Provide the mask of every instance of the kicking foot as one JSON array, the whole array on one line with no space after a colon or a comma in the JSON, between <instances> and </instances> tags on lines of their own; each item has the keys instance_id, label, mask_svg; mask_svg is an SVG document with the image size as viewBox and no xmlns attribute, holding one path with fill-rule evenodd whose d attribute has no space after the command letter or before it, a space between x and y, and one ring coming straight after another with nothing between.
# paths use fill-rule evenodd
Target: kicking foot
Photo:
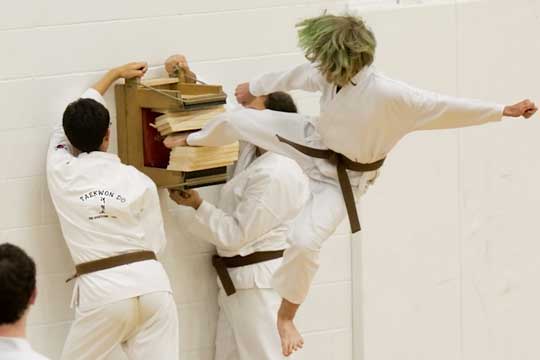
<instances>
[{"instance_id":1,"label":"kicking foot","mask_svg":"<svg viewBox=\"0 0 540 360\"><path fill-rule=\"evenodd\" d=\"M298 331L292 319L286 319L278 317L277 325L280 338L281 338L282 352L284 356L290 356L294 352L301 349L304 345L304 341L302 337Z\"/></svg>"}]
</instances>

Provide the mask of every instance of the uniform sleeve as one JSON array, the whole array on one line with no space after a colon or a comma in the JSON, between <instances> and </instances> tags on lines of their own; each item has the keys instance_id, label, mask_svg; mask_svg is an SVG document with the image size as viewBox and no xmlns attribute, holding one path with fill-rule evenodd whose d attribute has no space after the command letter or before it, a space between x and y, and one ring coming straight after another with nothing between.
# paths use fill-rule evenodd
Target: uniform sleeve
<instances>
[{"instance_id":1,"label":"uniform sleeve","mask_svg":"<svg viewBox=\"0 0 540 360\"><path fill-rule=\"evenodd\" d=\"M242 134L235 128L234 124L231 120L231 115L226 113L222 115L219 115L215 118L207 123L201 130L190 134L186 140L188 145L193 146L207 146L211 147L216 146L222 146L230 144L242 139Z\"/></svg>"},{"instance_id":2,"label":"uniform sleeve","mask_svg":"<svg viewBox=\"0 0 540 360\"><path fill-rule=\"evenodd\" d=\"M305 63L286 71L269 73L263 75L251 81L249 85L251 93L256 96L262 96L277 91L302 90L313 92L322 90L322 86L325 80L317 69L310 63Z\"/></svg>"},{"instance_id":3,"label":"uniform sleeve","mask_svg":"<svg viewBox=\"0 0 540 360\"><path fill-rule=\"evenodd\" d=\"M166 238L159 196L158 191L154 183L149 179L145 179L147 186L142 204L143 204L141 215L142 226L146 237L152 247L152 250L157 254L161 253L165 248L166 244Z\"/></svg>"},{"instance_id":4,"label":"uniform sleeve","mask_svg":"<svg viewBox=\"0 0 540 360\"><path fill-rule=\"evenodd\" d=\"M224 211L205 201L201 204L196 213L197 220L209 229L213 236L209 241L217 246L233 250L238 250L250 243L255 241L268 232L290 220L296 215L299 210L300 202L294 200L294 195L291 199L289 192L282 188L283 180L279 181L267 172L259 172L250 178L242 197L233 212L229 213Z\"/></svg>"},{"instance_id":5,"label":"uniform sleeve","mask_svg":"<svg viewBox=\"0 0 540 360\"><path fill-rule=\"evenodd\" d=\"M278 134L285 138L298 143L306 143L306 129L310 124L309 118L295 113L289 113L266 110L261 111L257 110L242 108L221 114L210 122L200 131L189 135L187 139L187 143L192 146L218 146L225 145L240 140L248 142L254 145L273 152L296 159L300 154L290 146L280 142L277 137Z\"/></svg>"},{"instance_id":6,"label":"uniform sleeve","mask_svg":"<svg viewBox=\"0 0 540 360\"><path fill-rule=\"evenodd\" d=\"M413 130L432 130L458 128L484 124L489 122L500 121L503 115L504 106L499 104L492 103L475 100L446 96L413 88L409 88L404 95L404 99L409 106L409 112L413 126Z\"/></svg>"}]
</instances>

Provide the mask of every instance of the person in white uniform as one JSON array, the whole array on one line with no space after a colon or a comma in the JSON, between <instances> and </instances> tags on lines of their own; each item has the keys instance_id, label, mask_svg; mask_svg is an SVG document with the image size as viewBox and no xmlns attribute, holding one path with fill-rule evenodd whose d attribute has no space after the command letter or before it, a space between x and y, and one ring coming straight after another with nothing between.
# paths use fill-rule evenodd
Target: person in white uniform
<instances>
[{"instance_id":1,"label":"person in white uniform","mask_svg":"<svg viewBox=\"0 0 540 360\"><path fill-rule=\"evenodd\" d=\"M142 77L147 69L146 63L131 63L111 70L66 109L63 116L63 124L56 127L51 137L47 158L47 177L50 194L58 214L63 234L76 267L73 301L76 307L75 317L63 350L62 359L104 359L120 344L129 359L178 359L179 348L177 311L168 277L161 263L156 260L156 254L164 249L166 242L158 192L152 180L133 167L122 164L118 156L107 152L110 138L110 117L102 96L116 79Z\"/></svg>"},{"instance_id":2,"label":"person in white uniform","mask_svg":"<svg viewBox=\"0 0 540 360\"><path fill-rule=\"evenodd\" d=\"M339 16L326 14L299 22L299 41L309 62L283 72L265 74L248 83L240 84L236 90L237 100L244 105L254 97L277 91L297 89L321 93L320 116L315 118L269 111L258 112L248 109L241 109L220 115L199 132L186 136L185 144L195 146L221 145L240 139L246 139L258 146L290 157L296 160L310 178L311 198L293 225L289 236L292 246L285 252L283 264L274 274L273 285L283 298L278 317L278 328L282 341L284 354L293 353L303 341L293 322L297 309L305 299L318 266L317 256L322 244L334 231L347 211L353 233L360 229L354 205L353 193L358 198L374 180L380 167L390 150L407 134L414 131L456 128L477 125L501 120L503 116L530 118L538 109L529 99L510 106L440 95L413 87L380 74L372 68L376 45L375 36L361 19L353 15Z\"/></svg>"},{"instance_id":3,"label":"person in white uniform","mask_svg":"<svg viewBox=\"0 0 540 360\"><path fill-rule=\"evenodd\" d=\"M278 154L267 152L248 143L244 143L232 177L221 189L218 203L214 205L201 199L196 191L190 190L183 193L171 190L171 198L179 204L193 207L196 211L195 220L206 227L212 235L208 240L218 248L213 261L220 279L218 296L219 308L216 342L216 360L268 360L283 359L279 335L275 330L276 316L281 300L280 295L272 289L271 276L280 265L283 250L287 248L288 225L308 199L308 179L296 162ZM296 107L291 97L285 93L273 93L255 100L249 106L260 110L267 108L283 111L296 112Z\"/></svg>"},{"instance_id":4,"label":"person in white uniform","mask_svg":"<svg viewBox=\"0 0 540 360\"><path fill-rule=\"evenodd\" d=\"M0 247L0 359L5 360L47 360L47 358L34 351L26 338L26 325L31 306L35 303L37 294L36 283L36 267L34 261L20 248L9 243L2 243Z\"/></svg>"}]
</instances>

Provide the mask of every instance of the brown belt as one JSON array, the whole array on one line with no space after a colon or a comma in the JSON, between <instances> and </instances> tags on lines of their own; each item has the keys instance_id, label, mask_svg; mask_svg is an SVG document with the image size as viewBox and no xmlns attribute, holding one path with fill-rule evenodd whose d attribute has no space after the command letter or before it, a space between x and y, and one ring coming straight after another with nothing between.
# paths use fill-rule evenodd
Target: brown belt
<instances>
[{"instance_id":1,"label":"brown belt","mask_svg":"<svg viewBox=\"0 0 540 360\"><path fill-rule=\"evenodd\" d=\"M352 234L361 230L361 229L351 184L347 172L349 170L360 172L367 172L379 169L383 164L385 160L384 158L375 162L367 164L355 162L341 154L329 149L321 149L313 148L290 141L278 135L276 135L280 142L286 143L300 152L311 157L329 160L331 163L336 165L338 178L340 186L346 207L351 228Z\"/></svg>"},{"instance_id":2,"label":"brown belt","mask_svg":"<svg viewBox=\"0 0 540 360\"><path fill-rule=\"evenodd\" d=\"M263 251L254 253L246 256L222 257L218 255L214 255L212 259L212 264L214 267L228 297L229 296L235 293L236 289L228 271L227 268L233 268L256 264L283 257L284 250L278 250L276 251Z\"/></svg>"},{"instance_id":3,"label":"brown belt","mask_svg":"<svg viewBox=\"0 0 540 360\"><path fill-rule=\"evenodd\" d=\"M65 281L68 282L82 275L99 271L123 265L131 264L131 263L149 260L157 260L155 253L152 251L136 251L138 252L133 252L110 257L106 258L83 263L76 265L76 273Z\"/></svg>"}]
</instances>

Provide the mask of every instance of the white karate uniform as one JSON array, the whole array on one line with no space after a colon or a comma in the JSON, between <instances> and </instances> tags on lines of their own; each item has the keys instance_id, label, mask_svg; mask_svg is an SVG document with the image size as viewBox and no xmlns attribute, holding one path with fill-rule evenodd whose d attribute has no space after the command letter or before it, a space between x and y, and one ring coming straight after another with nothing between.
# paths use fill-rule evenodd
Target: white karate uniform
<instances>
[{"instance_id":1,"label":"white karate uniform","mask_svg":"<svg viewBox=\"0 0 540 360\"><path fill-rule=\"evenodd\" d=\"M0 360L49 360L46 357L36 352L32 349L30 344L25 338L5 337L0 337Z\"/></svg>"},{"instance_id":2,"label":"white karate uniform","mask_svg":"<svg viewBox=\"0 0 540 360\"><path fill-rule=\"evenodd\" d=\"M47 177L50 194L58 214L63 234L75 264L96 260L134 251L149 250L158 253L164 249L166 241L157 189L154 183L146 176L133 167L122 164L117 155L99 151L73 156L71 145L65 135L62 126L58 126L52 134L47 157ZM160 262L153 260L147 260L83 275L76 279L73 300L76 305L76 316L64 348L63 359L102 359L118 344L124 344L131 359L144 358L144 354L152 353L162 359L178 359L178 333L177 314L168 277ZM105 105L104 98L94 89L89 89L81 97L93 99Z\"/></svg>"},{"instance_id":3,"label":"white karate uniform","mask_svg":"<svg viewBox=\"0 0 540 360\"><path fill-rule=\"evenodd\" d=\"M242 151L232 179L223 186L217 206L204 201L195 213L198 222L209 229L212 236L207 240L216 245L219 256L230 257L238 255L244 256L260 251L282 250L287 247L288 224L299 212L308 198L308 180L298 165L291 159L269 152L255 158L253 145L246 145ZM231 296L227 296L218 278L219 292L218 299L220 308L218 321L216 343L216 360L267 360L282 359L280 340L276 329L277 313L282 298L272 288L271 281L272 275L281 263L281 258L228 270L237 292Z\"/></svg>"},{"instance_id":4,"label":"white karate uniform","mask_svg":"<svg viewBox=\"0 0 540 360\"><path fill-rule=\"evenodd\" d=\"M292 141L316 148L329 148L357 162L371 163L386 157L390 151L406 134L418 130L457 128L501 120L504 106L478 101L449 97L418 89L386 77L367 67L354 77L349 85L342 88L338 93L335 85L328 83L313 65L308 63L284 72L264 75L250 83L250 92L254 95L262 95L277 91L296 89L321 92L321 113L317 119L296 114L240 109L219 115L202 130L189 136L187 141L191 145L220 145L241 139L292 158L299 163L311 180L311 199L294 223L289 236L292 245L285 255L282 267L275 273L273 283L275 289L285 298L294 303L303 303L318 267L317 254L322 244L335 230L346 214L335 167L325 160L311 158L278 141L276 134ZM376 172L361 173L348 171L357 198L363 193L376 176Z\"/></svg>"}]
</instances>

